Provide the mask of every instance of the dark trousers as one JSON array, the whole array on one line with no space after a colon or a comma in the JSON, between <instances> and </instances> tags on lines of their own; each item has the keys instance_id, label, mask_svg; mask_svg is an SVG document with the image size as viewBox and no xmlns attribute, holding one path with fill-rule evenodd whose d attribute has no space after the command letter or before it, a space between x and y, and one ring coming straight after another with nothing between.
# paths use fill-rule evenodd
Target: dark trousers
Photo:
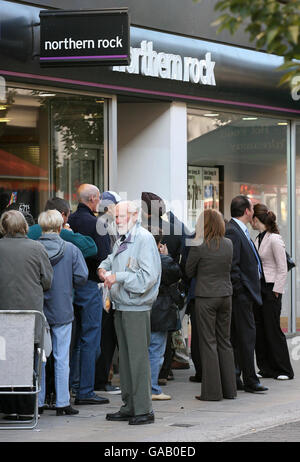
<instances>
[{"instance_id":1,"label":"dark trousers","mask_svg":"<svg viewBox=\"0 0 300 462\"><path fill-rule=\"evenodd\" d=\"M174 353L174 351L172 347L172 332L168 332L166 347L164 357L164 361L159 374L159 379L167 379L172 372L171 366Z\"/></svg>"},{"instance_id":2,"label":"dark trousers","mask_svg":"<svg viewBox=\"0 0 300 462\"><path fill-rule=\"evenodd\" d=\"M202 373L201 400L221 400L223 397L228 399L236 397L236 382L234 357L230 337L231 313L231 296L225 297L213 297L209 298L201 297L196 297L195 306L195 319L197 324L199 339L199 349L201 353Z\"/></svg>"},{"instance_id":3,"label":"dark trousers","mask_svg":"<svg viewBox=\"0 0 300 462\"><path fill-rule=\"evenodd\" d=\"M290 378L294 378L294 373L291 365L286 338L280 327L280 319L282 299L281 293L277 298L273 291L273 284L262 282L262 296L263 306L254 305L254 312L256 327L256 344L255 348L257 364L261 375L275 378L279 375L286 375Z\"/></svg>"},{"instance_id":4,"label":"dark trousers","mask_svg":"<svg viewBox=\"0 0 300 462\"><path fill-rule=\"evenodd\" d=\"M114 325L114 310L110 309L108 313L103 309L102 320L101 347L101 353L99 357L96 362L95 379L95 390L101 390L109 381L109 375L114 353L117 345L117 338Z\"/></svg>"},{"instance_id":5,"label":"dark trousers","mask_svg":"<svg viewBox=\"0 0 300 462\"><path fill-rule=\"evenodd\" d=\"M202 371L200 351L199 337L195 314L195 301L194 299L190 301L189 306L189 311L191 323L191 356L195 369L195 374L198 379L201 380L202 375Z\"/></svg>"},{"instance_id":6,"label":"dark trousers","mask_svg":"<svg viewBox=\"0 0 300 462\"><path fill-rule=\"evenodd\" d=\"M256 329L253 311L253 301L246 291L232 297L232 311L231 334L231 342L233 347L234 353L236 371L237 381L239 381L242 372L243 380L245 385L251 387L259 383L259 380L255 371L255 362L254 358L256 338Z\"/></svg>"}]
</instances>

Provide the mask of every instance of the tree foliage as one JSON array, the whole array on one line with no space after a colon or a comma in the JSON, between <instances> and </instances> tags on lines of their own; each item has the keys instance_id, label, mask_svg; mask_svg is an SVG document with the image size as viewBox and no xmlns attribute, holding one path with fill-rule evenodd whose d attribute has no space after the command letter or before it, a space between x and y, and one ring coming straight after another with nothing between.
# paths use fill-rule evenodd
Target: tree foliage
<instances>
[{"instance_id":1,"label":"tree foliage","mask_svg":"<svg viewBox=\"0 0 300 462\"><path fill-rule=\"evenodd\" d=\"M284 75L280 80L279 84L293 84L293 77L300 74L300 0L219 0L215 6L215 11L220 12L220 16L211 25L218 27L217 32L227 29L233 35L242 25L249 36L250 41L255 43L256 49L284 57L284 64L278 69L284 71Z\"/></svg>"}]
</instances>

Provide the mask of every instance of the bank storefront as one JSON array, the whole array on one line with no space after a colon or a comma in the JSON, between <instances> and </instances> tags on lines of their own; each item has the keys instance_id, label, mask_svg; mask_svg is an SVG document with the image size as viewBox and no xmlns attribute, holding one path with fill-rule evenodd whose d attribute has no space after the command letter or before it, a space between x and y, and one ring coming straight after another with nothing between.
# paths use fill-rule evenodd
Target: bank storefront
<instances>
[{"instance_id":1,"label":"bank storefront","mask_svg":"<svg viewBox=\"0 0 300 462\"><path fill-rule=\"evenodd\" d=\"M101 190L112 189L131 199L140 198L141 191L152 191L164 198L178 216L193 228L200 206L218 208L229 220L231 198L238 194L247 194L255 201L263 201L276 213L281 233L292 256L300 262L300 203L300 138L299 133L300 105L297 87L292 94L288 88L278 87L280 74L274 70L281 64L281 58L245 49L137 27L130 27L131 60L126 66L117 64L80 66L76 62L58 67L41 65L40 40L40 9L0 0L1 17L0 64L0 193L7 193L36 219L47 198L54 194L67 199L76 207L76 188L81 182L95 183ZM295 332L300 326L300 275L298 266L289 273L282 313L282 327L289 332ZM57 52L59 48L76 47L67 31L67 20L65 39L48 41L47 52ZM86 47L92 47L97 40L86 35Z\"/></svg>"}]
</instances>

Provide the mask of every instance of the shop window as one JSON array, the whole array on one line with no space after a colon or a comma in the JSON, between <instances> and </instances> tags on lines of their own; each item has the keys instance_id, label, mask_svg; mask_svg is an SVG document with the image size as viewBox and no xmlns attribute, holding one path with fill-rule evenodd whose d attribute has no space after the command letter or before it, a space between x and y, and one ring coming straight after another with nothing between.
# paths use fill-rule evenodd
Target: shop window
<instances>
[{"instance_id":1,"label":"shop window","mask_svg":"<svg viewBox=\"0 0 300 462\"><path fill-rule=\"evenodd\" d=\"M11 87L7 86L0 99L0 212L8 205L14 204L16 208L30 213L35 221L44 207L46 201L49 197L54 195L65 198L71 202L71 206L75 207L76 197L76 188L81 183L93 183L103 189L104 167L104 102L101 98Z\"/></svg>"},{"instance_id":2,"label":"shop window","mask_svg":"<svg viewBox=\"0 0 300 462\"><path fill-rule=\"evenodd\" d=\"M233 197L239 194L244 194L249 196L254 204L258 202L264 203L276 214L280 232L289 249L289 223L288 200L287 171L287 121L263 117L209 111L190 108L188 112L187 134L188 144L188 199L188 214L189 226L193 228L200 210L204 208L215 208L221 211L226 219L230 220L230 204ZM288 319L290 312L290 297L287 284L283 301L282 318L282 327L288 331ZM253 238L258 234L250 228L249 229Z\"/></svg>"}]
</instances>

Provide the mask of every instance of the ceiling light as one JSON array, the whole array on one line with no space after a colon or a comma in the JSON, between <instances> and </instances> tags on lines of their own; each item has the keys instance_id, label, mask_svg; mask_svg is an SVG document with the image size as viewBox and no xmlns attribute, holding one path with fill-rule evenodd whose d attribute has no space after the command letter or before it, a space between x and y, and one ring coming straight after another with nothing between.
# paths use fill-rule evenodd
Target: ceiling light
<instances>
[{"instance_id":1,"label":"ceiling light","mask_svg":"<svg viewBox=\"0 0 300 462\"><path fill-rule=\"evenodd\" d=\"M4 118L0 118L0 123L5 123L10 122L10 119Z\"/></svg>"},{"instance_id":2,"label":"ceiling light","mask_svg":"<svg viewBox=\"0 0 300 462\"><path fill-rule=\"evenodd\" d=\"M202 114L206 117L215 117L220 115L216 113L208 113L206 114Z\"/></svg>"},{"instance_id":3,"label":"ceiling light","mask_svg":"<svg viewBox=\"0 0 300 462\"><path fill-rule=\"evenodd\" d=\"M242 120L256 120L259 118L255 117L243 117Z\"/></svg>"},{"instance_id":4,"label":"ceiling light","mask_svg":"<svg viewBox=\"0 0 300 462\"><path fill-rule=\"evenodd\" d=\"M278 122L277 125L284 125L285 126L289 124L286 122Z\"/></svg>"},{"instance_id":5,"label":"ceiling light","mask_svg":"<svg viewBox=\"0 0 300 462\"><path fill-rule=\"evenodd\" d=\"M46 93L39 93L39 96L42 97L52 97L57 95L53 93L48 93L44 92Z\"/></svg>"},{"instance_id":6,"label":"ceiling light","mask_svg":"<svg viewBox=\"0 0 300 462\"><path fill-rule=\"evenodd\" d=\"M96 100L96 103L104 103L104 100Z\"/></svg>"}]
</instances>

